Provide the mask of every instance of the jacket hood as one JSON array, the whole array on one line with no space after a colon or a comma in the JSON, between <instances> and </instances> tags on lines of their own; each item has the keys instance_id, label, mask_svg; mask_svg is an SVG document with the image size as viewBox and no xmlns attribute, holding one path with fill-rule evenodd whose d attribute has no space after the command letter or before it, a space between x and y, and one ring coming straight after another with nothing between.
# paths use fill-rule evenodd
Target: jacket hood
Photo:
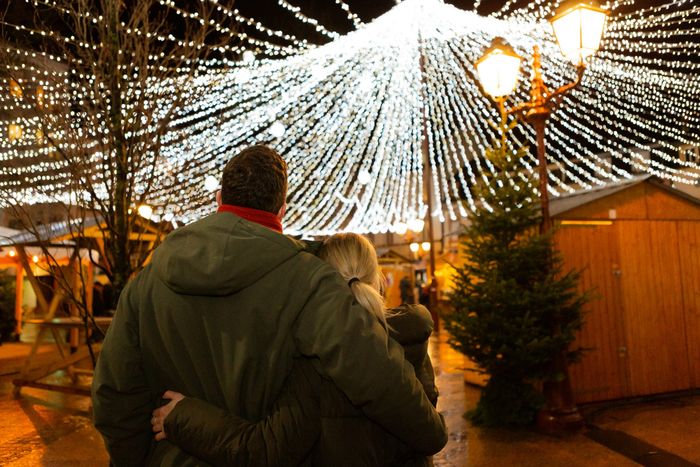
<instances>
[{"instance_id":1,"label":"jacket hood","mask_svg":"<svg viewBox=\"0 0 700 467\"><path fill-rule=\"evenodd\" d=\"M223 296L232 294L244 289L303 250L303 244L267 228L241 218L233 214L224 212L213 214L201 220L172 232L156 250L151 264L155 274L171 289L178 294L208 296Z\"/></svg>"},{"instance_id":2,"label":"jacket hood","mask_svg":"<svg viewBox=\"0 0 700 467\"><path fill-rule=\"evenodd\" d=\"M424 306L416 304L405 304L392 309L387 321L390 327L389 331L389 335L403 345L409 345L422 343L428 340L433 330L434 324L429 311Z\"/></svg>"}]
</instances>

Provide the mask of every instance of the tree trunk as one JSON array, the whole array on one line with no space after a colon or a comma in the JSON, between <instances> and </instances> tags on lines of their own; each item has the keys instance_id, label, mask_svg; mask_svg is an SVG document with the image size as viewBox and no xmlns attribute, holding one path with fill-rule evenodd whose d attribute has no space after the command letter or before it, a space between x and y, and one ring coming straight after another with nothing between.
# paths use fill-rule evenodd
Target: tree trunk
<instances>
[{"instance_id":1,"label":"tree trunk","mask_svg":"<svg viewBox=\"0 0 700 467\"><path fill-rule=\"evenodd\" d=\"M113 213L112 211L114 229L111 233L111 238L106 243L110 245L107 254L111 256L113 297L115 302L111 305L115 306L121 292L130 278L132 272L129 243L130 220L129 207L129 158L126 146L123 117L122 86L120 65L119 22L119 6L117 2L108 2L108 8L113 16L110 20L111 29L110 54L109 66L103 71L109 74L110 92L110 119L114 141L114 154L108 156L114 158L115 168L114 177L112 181Z\"/></svg>"}]
</instances>

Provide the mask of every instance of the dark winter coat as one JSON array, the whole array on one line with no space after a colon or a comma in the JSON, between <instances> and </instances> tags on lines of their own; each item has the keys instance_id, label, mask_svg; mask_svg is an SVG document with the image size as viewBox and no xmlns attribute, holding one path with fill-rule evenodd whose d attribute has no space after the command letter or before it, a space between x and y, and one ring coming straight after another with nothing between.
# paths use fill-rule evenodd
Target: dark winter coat
<instances>
[{"instance_id":1,"label":"dark winter coat","mask_svg":"<svg viewBox=\"0 0 700 467\"><path fill-rule=\"evenodd\" d=\"M257 423L250 423L210 404L189 397L178 403L165 420L165 430L169 440L193 455L218 466L294 466L299 465L349 467L402 465L421 466L429 465L427 458L418 455L379 426L371 421L329 380L320 376L309 359L299 359L270 416ZM412 364L431 402L436 405L437 397L432 366L427 353L427 342L433 327L431 316L423 306L408 306L395 310L395 314L388 319L391 337L404 346L407 360Z\"/></svg>"},{"instance_id":2,"label":"dark winter coat","mask_svg":"<svg viewBox=\"0 0 700 467\"><path fill-rule=\"evenodd\" d=\"M426 396L410 364L405 361L401 346L390 339L374 317L355 302L344 280L329 265L304 250L304 245L276 232L228 213L216 213L170 234L154 254L153 260L124 290L98 360L92 387L95 426L101 433L114 466L178 464L180 450L168 442L154 442L150 421L152 411L162 404L161 396L166 389L176 390L257 422L270 412L297 357L310 357L367 416L426 456L440 450L447 441L444 422Z\"/></svg>"}]
</instances>

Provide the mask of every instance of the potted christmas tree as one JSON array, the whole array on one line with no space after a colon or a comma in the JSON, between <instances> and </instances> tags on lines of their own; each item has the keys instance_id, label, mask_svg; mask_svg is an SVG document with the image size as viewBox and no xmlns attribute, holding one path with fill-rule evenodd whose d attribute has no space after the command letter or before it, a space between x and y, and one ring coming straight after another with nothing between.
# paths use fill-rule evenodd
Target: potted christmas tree
<instances>
[{"instance_id":1,"label":"potted christmas tree","mask_svg":"<svg viewBox=\"0 0 700 467\"><path fill-rule=\"evenodd\" d=\"M512 150L507 137L517 122L508 124L504 115L498 128L501 136L486 153L495 170L479 190L482 202L466 229L461 243L464 265L456 268L455 284L451 299L454 311L445 317L445 325L451 336L450 344L474 361L480 370L489 376L476 408L467 414L475 424L491 426L522 426L532 424L544 402L539 383L564 378L553 361L563 354L569 364L579 355L580 349L568 350L582 324L582 309L589 295L578 291L578 271L563 272L561 259L554 248L551 234L542 235L539 231L540 217L536 184L530 171L524 170L520 161L528 152L527 146Z\"/></svg>"}]
</instances>

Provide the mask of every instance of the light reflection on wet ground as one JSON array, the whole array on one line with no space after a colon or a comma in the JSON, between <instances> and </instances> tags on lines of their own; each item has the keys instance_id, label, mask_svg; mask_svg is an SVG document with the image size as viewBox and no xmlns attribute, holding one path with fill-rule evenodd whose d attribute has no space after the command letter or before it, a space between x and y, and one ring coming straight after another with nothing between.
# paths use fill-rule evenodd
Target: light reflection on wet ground
<instances>
[{"instance_id":1,"label":"light reflection on wet ground","mask_svg":"<svg viewBox=\"0 0 700 467\"><path fill-rule=\"evenodd\" d=\"M82 466L107 465L107 457L100 437L91 425L89 413L90 402L87 397L70 395L37 389L23 389L21 398L15 399L12 394L11 377L3 377L0 381L0 466L16 467L45 465L58 466ZM56 382L66 376L57 376L53 378Z\"/></svg>"},{"instance_id":2,"label":"light reflection on wet ground","mask_svg":"<svg viewBox=\"0 0 700 467\"><path fill-rule=\"evenodd\" d=\"M448 443L444 449L434 457L434 463L436 467L456 467L467 466L467 422L463 416L468 402L464 382L464 357L450 347L447 343L447 334L443 332L434 335L431 339L429 351L436 375L436 382L439 391L438 410L444 415L449 434Z\"/></svg>"}]
</instances>

